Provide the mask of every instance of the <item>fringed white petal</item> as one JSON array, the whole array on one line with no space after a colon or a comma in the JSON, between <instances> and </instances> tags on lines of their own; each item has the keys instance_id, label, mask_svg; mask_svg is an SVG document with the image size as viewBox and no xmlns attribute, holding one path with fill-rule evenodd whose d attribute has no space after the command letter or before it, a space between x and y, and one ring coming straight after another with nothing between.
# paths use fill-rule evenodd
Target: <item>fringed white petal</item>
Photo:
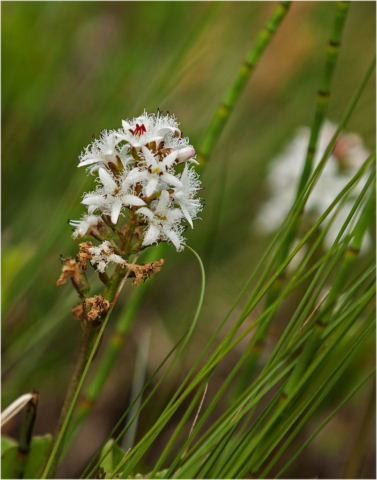
<instances>
[{"instance_id":1,"label":"fringed white petal","mask_svg":"<svg viewBox=\"0 0 377 480\"><path fill-rule=\"evenodd\" d=\"M103 168L100 168L98 172L99 172L99 176L102 183L107 191L114 191L117 187L117 185L110 174Z\"/></svg>"},{"instance_id":2,"label":"fringed white petal","mask_svg":"<svg viewBox=\"0 0 377 480\"><path fill-rule=\"evenodd\" d=\"M157 186L159 181L158 178L154 177L151 177L148 181L148 183L146 187L146 196L148 197L154 193L155 193L156 189Z\"/></svg>"},{"instance_id":3,"label":"fringed white petal","mask_svg":"<svg viewBox=\"0 0 377 480\"><path fill-rule=\"evenodd\" d=\"M160 198L155 212L161 215L165 214L169 203L169 193L165 190L163 190L162 189Z\"/></svg>"},{"instance_id":4,"label":"fringed white petal","mask_svg":"<svg viewBox=\"0 0 377 480\"><path fill-rule=\"evenodd\" d=\"M137 210L137 214L142 214L150 220L152 220L154 218L154 214L153 213L150 209L146 207L142 207Z\"/></svg>"},{"instance_id":5,"label":"fringed white petal","mask_svg":"<svg viewBox=\"0 0 377 480\"><path fill-rule=\"evenodd\" d=\"M134 168L127 176L125 180L131 184L133 184L144 180L149 177L149 176L148 172L144 171L142 171L138 168Z\"/></svg>"},{"instance_id":6,"label":"fringed white petal","mask_svg":"<svg viewBox=\"0 0 377 480\"><path fill-rule=\"evenodd\" d=\"M112 208L111 215L111 220L113 224L117 224L122 206L122 203L118 202L119 203L114 204Z\"/></svg>"},{"instance_id":7,"label":"fringed white petal","mask_svg":"<svg viewBox=\"0 0 377 480\"><path fill-rule=\"evenodd\" d=\"M84 198L81 203L85 205L94 205L98 206L102 204L105 199L103 195L91 194L93 195L88 195L85 197Z\"/></svg>"},{"instance_id":8,"label":"fringed white petal","mask_svg":"<svg viewBox=\"0 0 377 480\"><path fill-rule=\"evenodd\" d=\"M171 241L176 248L177 252L179 252L181 248L180 239L177 233L172 230L166 229L164 229L164 232L166 235Z\"/></svg>"},{"instance_id":9,"label":"fringed white petal","mask_svg":"<svg viewBox=\"0 0 377 480\"><path fill-rule=\"evenodd\" d=\"M165 171L161 177L161 179L164 181L168 184L177 187L183 187L183 185L181 181L173 175Z\"/></svg>"},{"instance_id":10,"label":"fringed white petal","mask_svg":"<svg viewBox=\"0 0 377 480\"><path fill-rule=\"evenodd\" d=\"M141 206L145 205L145 202L140 198L134 195L124 195L122 198L124 204L136 206Z\"/></svg>"},{"instance_id":11,"label":"fringed white petal","mask_svg":"<svg viewBox=\"0 0 377 480\"><path fill-rule=\"evenodd\" d=\"M174 135L176 133L180 134L181 133L179 129L177 128L167 126L162 128L157 131L157 134L161 135L165 135L170 133Z\"/></svg>"},{"instance_id":12,"label":"fringed white petal","mask_svg":"<svg viewBox=\"0 0 377 480\"><path fill-rule=\"evenodd\" d=\"M156 161L153 155L149 149L144 146L142 146L142 150L145 160L149 163L154 165L155 163L156 165Z\"/></svg>"},{"instance_id":13,"label":"fringed white petal","mask_svg":"<svg viewBox=\"0 0 377 480\"><path fill-rule=\"evenodd\" d=\"M193 228L193 224L192 219L187 209L184 205L180 205L180 207L184 215L191 227L192 228Z\"/></svg>"},{"instance_id":14,"label":"fringed white petal","mask_svg":"<svg viewBox=\"0 0 377 480\"><path fill-rule=\"evenodd\" d=\"M153 225L150 225L147 230L143 241L143 246L147 246L152 244L156 242L159 238L160 232L159 228Z\"/></svg>"},{"instance_id":15,"label":"fringed white petal","mask_svg":"<svg viewBox=\"0 0 377 480\"><path fill-rule=\"evenodd\" d=\"M87 166L93 164L97 162L99 162L102 160L99 158L92 158L80 162L78 166L79 167Z\"/></svg>"},{"instance_id":16,"label":"fringed white petal","mask_svg":"<svg viewBox=\"0 0 377 480\"><path fill-rule=\"evenodd\" d=\"M169 156L168 154L162 162L162 164L168 168L170 168L175 162L177 158L178 153L177 151L174 151L169 154Z\"/></svg>"}]
</instances>

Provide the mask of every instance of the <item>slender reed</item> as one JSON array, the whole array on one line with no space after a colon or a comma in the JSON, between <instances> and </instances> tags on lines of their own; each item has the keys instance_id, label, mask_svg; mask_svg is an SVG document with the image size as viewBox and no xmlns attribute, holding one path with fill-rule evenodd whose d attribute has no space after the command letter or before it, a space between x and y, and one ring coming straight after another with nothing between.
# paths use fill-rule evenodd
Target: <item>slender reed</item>
<instances>
[{"instance_id":1,"label":"slender reed","mask_svg":"<svg viewBox=\"0 0 377 480\"><path fill-rule=\"evenodd\" d=\"M332 285L328 296L316 315L316 319L313 330L300 356L299 360L286 385L282 397L282 401L286 400L297 383L303 374L315 353L321 344L324 329L329 325L336 302L349 278L358 257L363 239L367 230L374 220L376 213L375 205L376 197L376 187L374 186L359 220L354 230L354 237L347 249L341 266Z\"/></svg>"}]
</instances>

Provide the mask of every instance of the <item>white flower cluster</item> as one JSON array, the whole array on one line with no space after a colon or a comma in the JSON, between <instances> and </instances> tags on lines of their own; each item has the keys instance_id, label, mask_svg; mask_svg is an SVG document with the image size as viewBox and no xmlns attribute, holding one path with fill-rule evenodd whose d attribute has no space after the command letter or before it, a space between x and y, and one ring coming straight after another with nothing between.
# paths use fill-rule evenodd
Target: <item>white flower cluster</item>
<instances>
[{"instance_id":1,"label":"white flower cluster","mask_svg":"<svg viewBox=\"0 0 377 480\"><path fill-rule=\"evenodd\" d=\"M201 201L196 196L201 183L197 174L191 164L198 163L194 160L195 152L187 138L183 138L177 122L172 115L152 115L145 113L141 116L130 120L122 121L122 128L112 131L102 131L100 137L87 147L80 157L79 167L86 166L91 174L98 173L98 187L93 191L85 194L82 203L88 207L88 214L83 216L82 221L69 221L75 227L74 236L82 236L87 233L89 228L99 223L106 214L107 220L116 225L125 208L132 209L146 226L142 245L147 246L160 241L171 241L179 252L182 248L184 226L181 224L185 219L193 229L193 221L202 209ZM186 163L182 173L176 173L175 166L181 163Z\"/></svg>"},{"instance_id":2,"label":"white flower cluster","mask_svg":"<svg viewBox=\"0 0 377 480\"><path fill-rule=\"evenodd\" d=\"M262 207L253 226L261 233L269 233L278 229L293 205L304 164L310 136L310 129L306 127L301 127L292 141L280 155L272 162L267 179L271 197ZM370 153L364 146L361 137L355 134L342 134L339 139L331 155L326 164L318 181L309 197L306 207L307 212L313 214L316 219L327 209L341 191L357 172ZM366 174L357 184L347 202L337 216L325 237L324 242L326 248L330 248L351 210L353 205L353 201L361 191L368 177ZM314 160L314 168L318 165L337 128L334 124L326 121L323 126L320 135ZM327 225L325 220L320 226Z\"/></svg>"}]
</instances>

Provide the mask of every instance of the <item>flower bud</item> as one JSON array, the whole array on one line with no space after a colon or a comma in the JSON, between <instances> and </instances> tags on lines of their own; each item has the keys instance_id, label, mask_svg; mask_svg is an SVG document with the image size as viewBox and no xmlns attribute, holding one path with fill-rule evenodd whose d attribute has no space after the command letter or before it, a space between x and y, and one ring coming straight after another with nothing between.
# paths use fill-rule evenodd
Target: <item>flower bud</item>
<instances>
[{"instance_id":1,"label":"flower bud","mask_svg":"<svg viewBox=\"0 0 377 480\"><path fill-rule=\"evenodd\" d=\"M177 157L178 163L183 163L187 161L192 158L195 154L196 153L194 148L190 146L186 146L188 147L184 147L178 150L178 154Z\"/></svg>"}]
</instances>

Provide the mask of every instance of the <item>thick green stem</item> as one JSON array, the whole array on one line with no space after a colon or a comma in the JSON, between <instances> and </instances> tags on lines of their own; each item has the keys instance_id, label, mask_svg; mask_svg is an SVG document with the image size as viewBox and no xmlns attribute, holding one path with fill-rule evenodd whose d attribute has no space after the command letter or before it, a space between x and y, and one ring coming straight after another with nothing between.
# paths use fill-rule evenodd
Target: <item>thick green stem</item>
<instances>
[{"instance_id":1,"label":"thick green stem","mask_svg":"<svg viewBox=\"0 0 377 480\"><path fill-rule=\"evenodd\" d=\"M317 100L314 121L312 126L308 149L304 167L298 189L298 194L302 191L308 181L312 171L314 158L319 137L322 125L325 119L328 107L331 90L331 85L340 49L342 35L350 3L349 1L338 1L336 5L336 10L331 33L327 48L327 52L325 66L323 76L317 96Z\"/></svg>"},{"instance_id":2,"label":"thick green stem","mask_svg":"<svg viewBox=\"0 0 377 480\"><path fill-rule=\"evenodd\" d=\"M272 15L260 33L255 43L238 72L231 85L225 94L222 101L215 114L202 143L199 154L197 159L202 167L203 167L211 153L234 107L262 54L270 42L285 16L291 2L287 1L282 1L275 9Z\"/></svg>"}]
</instances>

